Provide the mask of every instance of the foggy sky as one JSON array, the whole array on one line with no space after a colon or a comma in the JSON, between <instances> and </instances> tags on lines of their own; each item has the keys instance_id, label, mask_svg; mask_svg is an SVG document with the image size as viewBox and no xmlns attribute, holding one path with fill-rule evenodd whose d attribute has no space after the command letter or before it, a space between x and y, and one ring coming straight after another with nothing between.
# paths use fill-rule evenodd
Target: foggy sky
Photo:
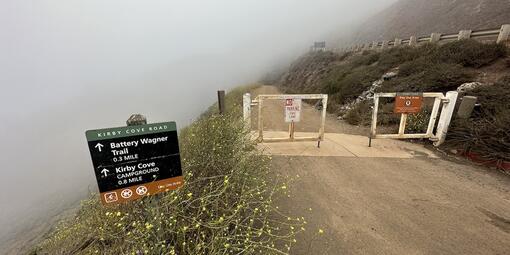
<instances>
[{"instance_id":1,"label":"foggy sky","mask_svg":"<svg viewBox=\"0 0 510 255\"><path fill-rule=\"evenodd\" d=\"M150 122L175 120L181 128L195 118L216 99L215 91L255 81L276 66L287 64L309 48L313 41L323 40L345 32L394 0L248 0L185 1L73 0L0 0L0 115L3 122L0 126L0 159L2 164L0 182L0 247L4 236L14 235L24 225L29 226L36 220L45 219L47 212L58 213L62 206L85 196L89 190L97 190L84 134L85 130L125 125L125 120L133 113L144 113Z\"/></svg>"}]
</instances>

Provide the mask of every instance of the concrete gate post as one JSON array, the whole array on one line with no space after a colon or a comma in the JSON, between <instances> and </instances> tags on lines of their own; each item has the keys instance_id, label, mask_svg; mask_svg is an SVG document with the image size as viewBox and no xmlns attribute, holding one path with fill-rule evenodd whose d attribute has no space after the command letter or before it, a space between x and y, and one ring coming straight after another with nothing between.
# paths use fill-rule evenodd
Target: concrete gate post
<instances>
[{"instance_id":1,"label":"concrete gate post","mask_svg":"<svg viewBox=\"0 0 510 255\"><path fill-rule=\"evenodd\" d=\"M443 100L443 105L442 109L436 132L436 136L437 140L434 142L434 146L440 146L445 140L449 125L451 121L455 107L458 95L458 92L454 91L450 91L446 93L445 100Z\"/></svg>"},{"instance_id":2,"label":"concrete gate post","mask_svg":"<svg viewBox=\"0 0 510 255\"><path fill-rule=\"evenodd\" d=\"M497 41L497 43L503 43L509 40L510 38L510 24L505 24L501 26L500 32Z\"/></svg>"}]
</instances>

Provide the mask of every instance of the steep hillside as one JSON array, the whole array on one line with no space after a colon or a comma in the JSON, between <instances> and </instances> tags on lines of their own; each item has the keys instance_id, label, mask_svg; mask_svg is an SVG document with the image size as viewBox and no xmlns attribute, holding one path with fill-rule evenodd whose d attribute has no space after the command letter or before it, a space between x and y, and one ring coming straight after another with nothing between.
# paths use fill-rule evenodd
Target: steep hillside
<instances>
[{"instance_id":1,"label":"steep hillside","mask_svg":"<svg viewBox=\"0 0 510 255\"><path fill-rule=\"evenodd\" d=\"M474 30L478 29L497 28L502 24L506 24L510 23L510 0L430 0L426 1L422 0L400 0L368 20L362 25L354 35L354 42L368 42L376 40L388 40L396 38L407 38L413 35L426 35L435 32L444 33L454 33L464 29L470 29Z\"/></svg>"}]
</instances>

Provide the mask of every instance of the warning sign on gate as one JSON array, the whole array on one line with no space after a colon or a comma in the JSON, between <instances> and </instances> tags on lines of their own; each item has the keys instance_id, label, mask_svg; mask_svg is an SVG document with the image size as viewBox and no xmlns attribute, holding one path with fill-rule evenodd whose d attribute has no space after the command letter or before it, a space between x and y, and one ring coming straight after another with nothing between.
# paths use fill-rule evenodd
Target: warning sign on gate
<instances>
[{"instance_id":1,"label":"warning sign on gate","mask_svg":"<svg viewBox=\"0 0 510 255\"><path fill-rule=\"evenodd\" d=\"M292 122L299 122L300 120L300 115L302 103L302 99L286 99L285 102L285 122L289 123Z\"/></svg>"},{"instance_id":2,"label":"warning sign on gate","mask_svg":"<svg viewBox=\"0 0 510 255\"><path fill-rule=\"evenodd\" d=\"M416 93L410 94L412 93L409 93L405 94L397 94L395 98L394 113L404 113L408 114L419 113L421 110L423 99L423 98L422 94Z\"/></svg>"},{"instance_id":3,"label":"warning sign on gate","mask_svg":"<svg viewBox=\"0 0 510 255\"><path fill-rule=\"evenodd\" d=\"M94 130L87 131L86 136L100 193L101 201L105 204L114 204L140 198L147 195L151 195L166 191L175 189L183 185L183 181L176 126L175 121L151 124Z\"/></svg>"}]
</instances>

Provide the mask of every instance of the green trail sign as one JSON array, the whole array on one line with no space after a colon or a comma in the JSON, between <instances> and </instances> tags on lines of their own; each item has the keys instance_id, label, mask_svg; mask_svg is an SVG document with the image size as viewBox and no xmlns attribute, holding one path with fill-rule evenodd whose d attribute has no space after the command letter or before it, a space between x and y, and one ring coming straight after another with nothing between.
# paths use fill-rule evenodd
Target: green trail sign
<instances>
[{"instance_id":1,"label":"green trail sign","mask_svg":"<svg viewBox=\"0 0 510 255\"><path fill-rule=\"evenodd\" d=\"M183 185L183 181L179 149L176 122L163 122L150 124L92 130L85 131L101 198L102 204L113 204L133 200L147 195L151 195L175 189Z\"/></svg>"}]
</instances>

